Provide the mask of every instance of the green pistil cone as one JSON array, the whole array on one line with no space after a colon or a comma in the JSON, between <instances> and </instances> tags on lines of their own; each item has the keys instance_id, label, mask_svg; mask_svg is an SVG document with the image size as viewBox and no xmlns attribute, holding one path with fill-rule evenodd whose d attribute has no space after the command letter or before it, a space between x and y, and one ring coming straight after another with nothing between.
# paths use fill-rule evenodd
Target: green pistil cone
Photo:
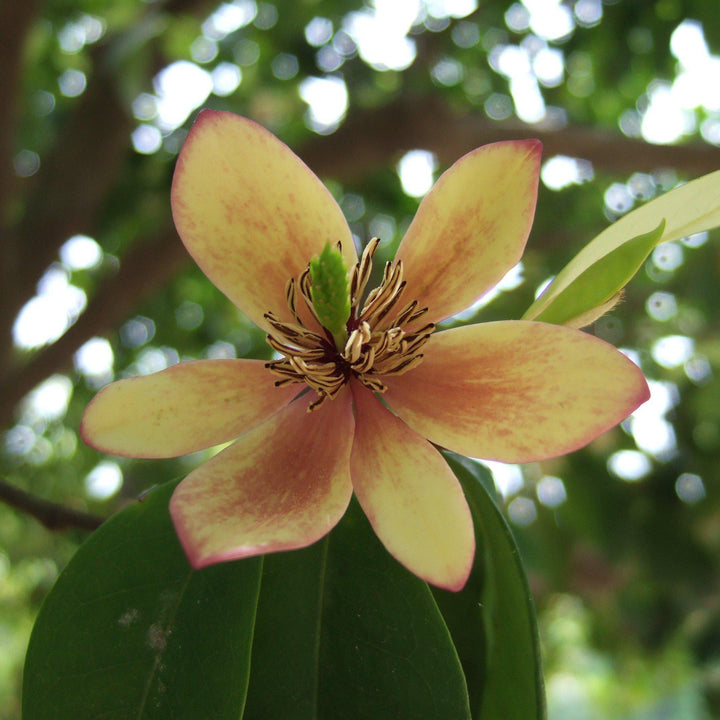
<instances>
[{"instance_id":1,"label":"green pistil cone","mask_svg":"<svg viewBox=\"0 0 720 720\"><path fill-rule=\"evenodd\" d=\"M338 350L342 351L347 340L347 333L346 324L350 315L350 304L348 274L348 270L341 253L337 248L327 243L319 256L315 257L310 261L311 295L315 311L321 323L332 335Z\"/></svg>"}]
</instances>

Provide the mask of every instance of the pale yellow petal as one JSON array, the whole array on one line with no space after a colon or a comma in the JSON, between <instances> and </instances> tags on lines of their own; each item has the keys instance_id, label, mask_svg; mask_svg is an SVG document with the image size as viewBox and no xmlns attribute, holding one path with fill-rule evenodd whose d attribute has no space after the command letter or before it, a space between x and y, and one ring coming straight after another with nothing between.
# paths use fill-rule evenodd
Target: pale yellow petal
<instances>
[{"instance_id":1,"label":"pale yellow petal","mask_svg":"<svg viewBox=\"0 0 720 720\"><path fill-rule=\"evenodd\" d=\"M305 547L326 535L344 514L352 493L349 464L354 424L349 391L345 391L313 412L306 411L313 394L295 401L194 471L177 487L171 499L170 510L179 538L192 565L197 568L219 562L266 553Z\"/></svg>"},{"instance_id":2,"label":"pale yellow petal","mask_svg":"<svg viewBox=\"0 0 720 720\"><path fill-rule=\"evenodd\" d=\"M402 260L407 284L404 296L408 302L416 298L422 307L428 306L427 321L438 321L466 308L498 282L521 258L534 217L542 145L536 140L496 143L479 148L464 156L442 175L422 202L398 250L397 258Z\"/></svg>"},{"instance_id":3,"label":"pale yellow petal","mask_svg":"<svg viewBox=\"0 0 720 720\"><path fill-rule=\"evenodd\" d=\"M290 320L285 301L286 282L303 272L313 256L318 255L327 242L341 242L348 267L356 262L356 254L350 230L338 205L323 184L289 148L256 123L228 112L204 110L197 118L180 152L173 180L172 207L176 227L187 249L210 280L259 326L269 329L262 315L268 311Z\"/></svg>"},{"instance_id":4,"label":"pale yellow petal","mask_svg":"<svg viewBox=\"0 0 720 720\"><path fill-rule=\"evenodd\" d=\"M351 458L351 471L354 490L375 531L390 553L416 575L437 586L456 591L464 586L472 566L475 545L472 519L459 482L438 452L424 439L386 409L370 391L355 383L353 387L356 417L356 429Z\"/></svg>"},{"instance_id":5,"label":"pale yellow petal","mask_svg":"<svg viewBox=\"0 0 720 720\"><path fill-rule=\"evenodd\" d=\"M109 385L99 392L87 407L81 423L81 435L86 443L106 453L141 458L174 457L230 441L266 419L286 404L301 391L298 385L278 388L274 386L275 378L264 366L264 361L239 359L235 360L204 360L177 364L157 373L118 381Z\"/></svg>"},{"instance_id":6,"label":"pale yellow petal","mask_svg":"<svg viewBox=\"0 0 720 720\"><path fill-rule=\"evenodd\" d=\"M384 396L391 408L413 428L434 443L464 455L507 462L529 462L563 454L579 448L621 421L649 397L648 386L639 368L615 348L599 339L572 328L530 321L506 321L460 327L434 334L423 349L424 358L418 367L401 376L383 378L388 390Z\"/></svg>"}]
</instances>

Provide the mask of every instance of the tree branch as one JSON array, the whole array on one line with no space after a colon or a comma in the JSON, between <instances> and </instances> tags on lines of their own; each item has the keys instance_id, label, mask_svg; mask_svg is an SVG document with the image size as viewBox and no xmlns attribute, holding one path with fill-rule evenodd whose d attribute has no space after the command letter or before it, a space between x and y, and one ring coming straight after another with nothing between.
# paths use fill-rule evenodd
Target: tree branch
<instances>
[{"instance_id":1,"label":"tree branch","mask_svg":"<svg viewBox=\"0 0 720 720\"><path fill-rule=\"evenodd\" d=\"M42 161L39 173L23 183L26 193L24 213L16 225L7 229L0 245L3 249L0 288L0 369L11 363L11 328L17 313L32 296L38 279L56 257L59 246L72 235L83 232L93 235L96 220L116 184L125 160L131 156L130 135L134 122L129 104L122 94L123 83L119 79L125 68L129 38L135 43L136 26L106 38L90 50L91 68L86 89L74 103L56 141ZM169 0L165 8L149 5L144 11L144 19L138 22L152 25L153 18L163 12L202 13L217 5L216 0ZM150 75L163 64L157 36L149 36L145 47L135 47L132 62L141 62L141 52L145 50L147 71ZM1 14L12 15L11 8L31 8L39 0L0 0ZM10 35L13 31L12 25L6 25Z\"/></svg>"},{"instance_id":2,"label":"tree branch","mask_svg":"<svg viewBox=\"0 0 720 720\"><path fill-rule=\"evenodd\" d=\"M7 236L7 219L10 215L11 202L19 188L13 166L12 158L17 151L16 138L18 119L18 90L22 69L22 55L27 35L36 14L39 0L29 0L25 2L0 2L0 67L2 74L0 85L0 305L3 309L0 322L0 363L5 350L8 323L12 322L15 308L10 304L13 296L14 271L19 264L20 249ZM9 315L9 320L3 319Z\"/></svg>"},{"instance_id":3,"label":"tree branch","mask_svg":"<svg viewBox=\"0 0 720 720\"><path fill-rule=\"evenodd\" d=\"M99 209L106 199L128 150L128 141L132 120L117 96L117 85L102 59L113 43L96 52L94 73L51 152L43 161L39 173L29 181L30 195L21 223L4 238L4 243L14 248L14 262L5 267L6 278L0 336L4 340L10 337L12 322L22 306L33 294L38 278L57 256L58 247L73 234L89 231Z\"/></svg>"},{"instance_id":4,"label":"tree branch","mask_svg":"<svg viewBox=\"0 0 720 720\"><path fill-rule=\"evenodd\" d=\"M385 106L355 113L334 133L328 136L317 136L299 148L299 154L307 164L321 174L345 181L358 179L398 158L410 149L426 149L437 154L441 165L449 165L467 152L484 144L502 140L536 138L542 141L544 159L560 154L590 160L598 172L627 173L670 167L690 176L701 175L720 168L720 148L698 142L682 145L654 145L616 133L583 127L551 127L543 124L529 125L516 120L493 122L478 112L457 113L441 98L434 96L405 96Z\"/></svg>"},{"instance_id":5,"label":"tree branch","mask_svg":"<svg viewBox=\"0 0 720 720\"><path fill-rule=\"evenodd\" d=\"M16 129L18 118L18 86L22 71L22 55L27 34L37 12L38 0L28 0L21 2L0 2L0 68L2 68L2 83L0 83L0 208L4 208L12 191L14 180L11 158L16 150L15 145Z\"/></svg>"},{"instance_id":6,"label":"tree branch","mask_svg":"<svg viewBox=\"0 0 720 720\"><path fill-rule=\"evenodd\" d=\"M39 498L5 482L0 479L0 501L35 518L49 530L63 530L71 527L89 531L94 531L104 522L104 518L92 514L77 510Z\"/></svg>"},{"instance_id":7,"label":"tree branch","mask_svg":"<svg viewBox=\"0 0 720 720\"><path fill-rule=\"evenodd\" d=\"M38 352L27 364L15 368L0 379L0 426L11 424L15 405L34 387L51 374L72 365L73 354L83 343L95 336L107 334L119 326L154 290L168 282L190 258L172 226L168 226L156 239L138 241L122 261L118 272L105 280L91 299L85 311L78 320L58 341Z\"/></svg>"}]
</instances>

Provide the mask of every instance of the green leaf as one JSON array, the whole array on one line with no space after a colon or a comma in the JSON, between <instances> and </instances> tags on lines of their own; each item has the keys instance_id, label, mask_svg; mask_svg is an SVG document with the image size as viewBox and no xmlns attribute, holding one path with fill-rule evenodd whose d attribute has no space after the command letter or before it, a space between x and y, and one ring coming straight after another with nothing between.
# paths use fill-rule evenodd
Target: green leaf
<instances>
[{"instance_id":1,"label":"green leaf","mask_svg":"<svg viewBox=\"0 0 720 720\"><path fill-rule=\"evenodd\" d=\"M253 665L245 720L276 718L287 720L374 720L470 718L465 681L453 644L428 586L397 563L382 546L354 499L342 521L326 539L305 550L266 557L252 660Z\"/></svg>"},{"instance_id":2,"label":"green leaf","mask_svg":"<svg viewBox=\"0 0 720 720\"><path fill-rule=\"evenodd\" d=\"M542 720L546 717L544 688L535 608L519 553L510 529L488 490L491 478L486 468L474 462L446 452L445 457L463 486L475 523L477 549L475 563L465 590L456 594L436 589L434 593L455 642L467 679L473 720Z\"/></svg>"},{"instance_id":3,"label":"green leaf","mask_svg":"<svg viewBox=\"0 0 720 720\"><path fill-rule=\"evenodd\" d=\"M654 247L659 243L664 231L666 222L662 220L654 230L631 239L620 245L582 272L568 285L554 296L553 301L532 319L559 324L567 323L579 317L587 315L594 309L602 306L616 296L638 271Z\"/></svg>"},{"instance_id":4,"label":"green leaf","mask_svg":"<svg viewBox=\"0 0 720 720\"><path fill-rule=\"evenodd\" d=\"M656 243L670 242L720 225L720 171L716 171L674 189L632 211L607 228L580 251L556 277L544 292L524 314L523 319L539 319L542 312L569 286L587 270L628 242L634 242L638 237L650 234L664 217L665 226Z\"/></svg>"},{"instance_id":5,"label":"green leaf","mask_svg":"<svg viewBox=\"0 0 720 720\"><path fill-rule=\"evenodd\" d=\"M32 635L25 668L24 719L33 720L204 718L355 720L470 718L465 678L446 625L426 584L403 568L383 549L355 500L337 528L324 540L303 550L220 564L196 572L189 567L178 543L166 506L176 482L160 487L107 522L82 546L56 583L40 613Z\"/></svg>"},{"instance_id":6,"label":"green leaf","mask_svg":"<svg viewBox=\"0 0 720 720\"><path fill-rule=\"evenodd\" d=\"M25 720L71 720L95 718L110 720L165 718L205 718L237 720L244 702L248 678L253 625L262 564L262 559L219 565L199 571L192 571L178 542L166 507L176 482L162 485L102 525L78 551L45 600L32 634L26 659L23 700Z\"/></svg>"}]
</instances>

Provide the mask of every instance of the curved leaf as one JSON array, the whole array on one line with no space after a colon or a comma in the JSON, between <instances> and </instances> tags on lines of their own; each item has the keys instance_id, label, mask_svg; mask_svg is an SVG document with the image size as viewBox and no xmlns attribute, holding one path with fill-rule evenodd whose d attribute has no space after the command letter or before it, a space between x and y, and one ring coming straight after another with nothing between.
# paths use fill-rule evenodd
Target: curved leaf
<instances>
[{"instance_id":1,"label":"curved leaf","mask_svg":"<svg viewBox=\"0 0 720 720\"><path fill-rule=\"evenodd\" d=\"M495 504L488 488L492 482L487 468L465 458L445 452L445 457L463 486L475 522L477 547L475 564L465 589L458 595L435 589L434 593L455 642L467 679L473 720L545 720L546 714L540 648L534 604L518 549L507 523Z\"/></svg>"},{"instance_id":2,"label":"curved leaf","mask_svg":"<svg viewBox=\"0 0 720 720\"><path fill-rule=\"evenodd\" d=\"M374 720L470 718L465 680L452 641L427 585L395 562L377 539L355 499L344 519L324 541L304 550L266 557L252 660L253 664L245 720L276 718L287 720Z\"/></svg>"},{"instance_id":3,"label":"curved leaf","mask_svg":"<svg viewBox=\"0 0 720 720\"><path fill-rule=\"evenodd\" d=\"M681 185L629 213L608 227L587 245L575 256L524 314L522 319L541 319L541 313L570 285L583 273L602 259L628 242L632 242L640 236L651 233L661 220L665 218L665 226L656 244L667 242L716 227L720 225L720 170Z\"/></svg>"},{"instance_id":4,"label":"curved leaf","mask_svg":"<svg viewBox=\"0 0 720 720\"><path fill-rule=\"evenodd\" d=\"M176 482L160 487L107 522L81 547L48 596L33 631L25 667L24 716L26 720L94 718L106 720L178 718L318 720L470 718L465 679L448 630L427 585L399 565L381 546L356 502L329 537L303 550L219 564L197 571L191 570L179 545L166 506Z\"/></svg>"},{"instance_id":5,"label":"curved leaf","mask_svg":"<svg viewBox=\"0 0 720 720\"><path fill-rule=\"evenodd\" d=\"M177 482L155 488L142 500L110 519L77 551L44 603L32 633L26 661L23 700L25 720L127 719L188 718L238 719L245 699L255 613L262 563L260 559L224 564L198 571L191 569L177 540L167 509L169 498Z\"/></svg>"},{"instance_id":6,"label":"curved leaf","mask_svg":"<svg viewBox=\"0 0 720 720\"><path fill-rule=\"evenodd\" d=\"M537 314L533 319L556 324L574 324L577 319L583 317L582 325L588 324L611 308L615 303L610 303L610 307L604 307L615 297L619 298L619 293L638 271L652 250L660 241L666 224L664 220L654 230L631 239L620 245L579 274L572 282L554 296L553 301ZM602 310L594 317L592 312L596 307Z\"/></svg>"}]
</instances>

